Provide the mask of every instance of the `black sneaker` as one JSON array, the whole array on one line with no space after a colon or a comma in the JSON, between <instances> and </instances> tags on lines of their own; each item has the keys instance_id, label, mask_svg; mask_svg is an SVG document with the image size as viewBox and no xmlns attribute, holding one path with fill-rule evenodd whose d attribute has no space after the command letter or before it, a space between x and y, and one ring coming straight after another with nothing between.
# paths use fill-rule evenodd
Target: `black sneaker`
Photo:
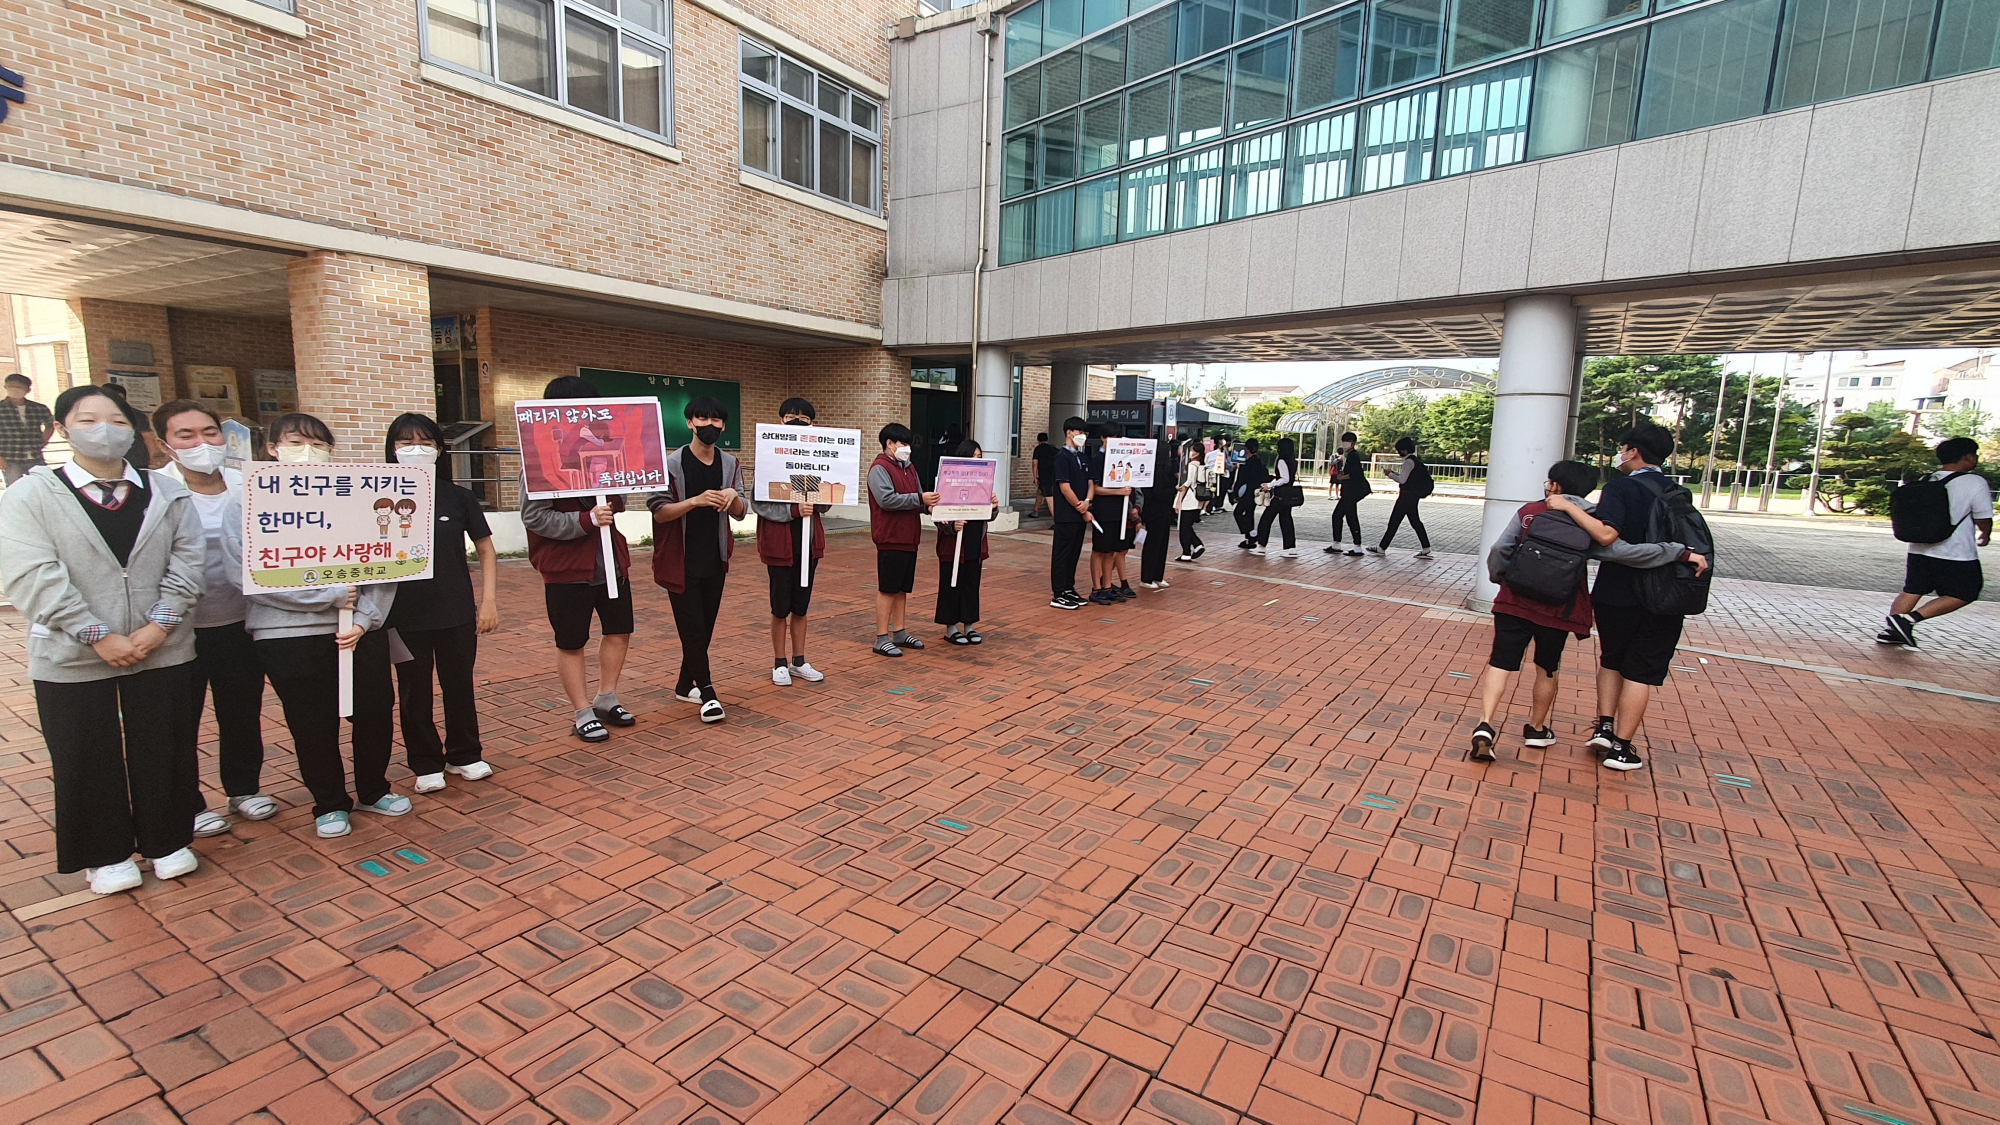
<instances>
[{"instance_id":1,"label":"black sneaker","mask_svg":"<svg viewBox=\"0 0 2000 1125\"><path fill-rule=\"evenodd\" d=\"M1126 584L1114 589L1114 593L1119 597L1127 601L1136 600L1139 596L1137 592L1128 584Z\"/></svg>"},{"instance_id":2,"label":"black sneaker","mask_svg":"<svg viewBox=\"0 0 2000 1125\"><path fill-rule=\"evenodd\" d=\"M1477 725L1472 733L1472 749L1468 759L1475 762L1491 762L1495 760L1493 748L1497 736L1495 730L1489 723L1483 721Z\"/></svg>"},{"instance_id":3,"label":"black sneaker","mask_svg":"<svg viewBox=\"0 0 2000 1125\"><path fill-rule=\"evenodd\" d=\"M1603 756L1600 764L1607 768L1623 772L1627 772L1644 768L1645 764L1629 741L1618 739L1612 749Z\"/></svg>"},{"instance_id":4,"label":"black sneaker","mask_svg":"<svg viewBox=\"0 0 2000 1125\"><path fill-rule=\"evenodd\" d=\"M1556 738L1552 728L1537 728L1531 725L1524 724L1523 731L1523 737L1524 745L1533 748L1545 748L1555 744Z\"/></svg>"},{"instance_id":5,"label":"black sneaker","mask_svg":"<svg viewBox=\"0 0 2000 1125\"><path fill-rule=\"evenodd\" d=\"M1198 544L1192 553L1194 559L1198 559L1205 553L1206 549L1205 544Z\"/></svg>"},{"instance_id":6,"label":"black sneaker","mask_svg":"<svg viewBox=\"0 0 2000 1125\"><path fill-rule=\"evenodd\" d=\"M1598 716L1594 732L1586 743L1600 759L1612 750L1616 740L1614 719L1609 716Z\"/></svg>"},{"instance_id":7,"label":"black sneaker","mask_svg":"<svg viewBox=\"0 0 2000 1125\"><path fill-rule=\"evenodd\" d=\"M1896 638L1895 642L1911 648L1918 648L1918 643L1914 631L1918 619L1906 614L1891 614L1885 618L1886 627L1883 635L1892 635Z\"/></svg>"},{"instance_id":8,"label":"black sneaker","mask_svg":"<svg viewBox=\"0 0 2000 1125\"><path fill-rule=\"evenodd\" d=\"M1344 552L1345 555L1351 557L1362 557L1364 552L1359 549L1349 549Z\"/></svg>"},{"instance_id":9,"label":"black sneaker","mask_svg":"<svg viewBox=\"0 0 2000 1125\"><path fill-rule=\"evenodd\" d=\"M1049 604L1053 608L1071 611L1081 609L1088 603L1081 597L1073 592L1067 591L1063 593L1053 596Z\"/></svg>"}]
</instances>

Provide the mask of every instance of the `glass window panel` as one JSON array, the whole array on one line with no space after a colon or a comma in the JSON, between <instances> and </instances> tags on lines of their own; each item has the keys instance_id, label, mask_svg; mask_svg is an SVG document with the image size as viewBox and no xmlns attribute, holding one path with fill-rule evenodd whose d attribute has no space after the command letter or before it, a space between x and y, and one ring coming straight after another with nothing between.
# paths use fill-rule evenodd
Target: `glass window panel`
<instances>
[{"instance_id":1,"label":"glass window panel","mask_svg":"<svg viewBox=\"0 0 2000 1125\"><path fill-rule=\"evenodd\" d=\"M1186 61L1226 47L1232 42L1232 0L1182 0L1180 6L1178 59Z\"/></svg>"},{"instance_id":2,"label":"glass window panel","mask_svg":"<svg viewBox=\"0 0 2000 1125\"><path fill-rule=\"evenodd\" d=\"M1297 16L1297 0L1237 0L1237 22L1235 38L1239 40L1251 38L1290 22Z\"/></svg>"},{"instance_id":3,"label":"glass window panel","mask_svg":"<svg viewBox=\"0 0 2000 1125\"><path fill-rule=\"evenodd\" d=\"M1200 143L1221 135L1224 117L1226 60L1217 59L1211 62L1182 71L1177 77L1176 88L1175 145L1179 147Z\"/></svg>"},{"instance_id":4,"label":"glass window panel","mask_svg":"<svg viewBox=\"0 0 2000 1125\"><path fill-rule=\"evenodd\" d=\"M1030 199L1004 205L1001 209L1000 256L1002 266L1032 259L1033 255L1034 216L1036 200Z\"/></svg>"},{"instance_id":5,"label":"glass window panel","mask_svg":"<svg viewBox=\"0 0 2000 1125\"><path fill-rule=\"evenodd\" d=\"M1126 160L1137 160L1160 154L1167 150L1171 117L1172 78L1164 78L1132 90L1127 93Z\"/></svg>"},{"instance_id":6,"label":"glass window panel","mask_svg":"<svg viewBox=\"0 0 2000 1125\"><path fill-rule=\"evenodd\" d=\"M1286 131L1279 130L1253 137L1235 141L1227 146L1228 176L1226 186L1227 217L1233 219L1270 212L1284 206L1283 178Z\"/></svg>"},{"instance_id":7,"label":"glass window panel","mask_svg":"<svg viewBox=\"0 0 2000 1125\"><path fill-rule=\"evenodd\" d=\"M566 50L567 100L573 107L607 118L616 117L616 94L614 88L614 53L615 35L608 27L570 13L566 19Z\"/></svg>"},{"instance_id":8,"label":"glass window panel","mask_svg":"<svg viewBox=\"0 0 2000 1125\"><path fill-rule=\"evenodd\" d=\"M1352 0L1301 0L1299 13L1301 17L1309 16L1341 5Z\"/></svg>"},{"instance_id":9,"label":"glass window panel","mask_svg":"<svg viewBox=\"0 0 2000 1125\"><path fill-rule=\"evenodd\" d=\"M1073 187L1038 196L1036 211L1035 253L1038 258L1070 252L1072 248L1075 216L1074 211Z\"/></svg>"},{"instance_id":10,"label":"glass window panel","mask_svg":"<svg viewBox=\"0 0 2000 1125\"><path fill-rule=\"evenodd\" d=\"M1114 96L1085 107L1080 112L1080 132L1078 146L1078 174L1087 174L1114 166L1120 162L1123 109L1122 99Z\"/></svg>"},{"instance_id":11,"label":"glass window panel","mask_svg":"<svg viewBox=\"0 0 2000 1125\"><path fill-rule=\"evenodd\" d=\"M1030 127L1007 137L1003 146L1003 195L1011 197L1036 188L1037 129Z\"/></svg>"},{"instance_id":12,"label":"glass window panel","mask_svg":"<svg viewBox=\"0 0 2000 1125\"><path fill-rule=\"evenodd\" d=\"M1931 74L1936 79L2000 66L2000 0L1944 0Z\"/></svg>"},{"instance_id":13,"label":"glass window panel","mask_svg":"<svg viewBox=\"0 0 2000 1125\"><path fill-rule=\"evenodd\" d=\"M1456 0L1452 10L1446 69L1460 69L1527 48L1533 44L1536 12L1535 0Z\"/></svg>"},{"instance_id":14,"label":"glass window panel","mask_svg":"<svg viewBox=\"0 0 2000 1125\"><path fill-rule=\"evenodd\" d=\"M1780 11L1780 0L1737 0L1657 22L1649 34L1637 136L1650 137L1748 117L1763 113Z\"/></svg>"},{"instance_id":15,"label":"glass window panel","mask_svg":"<svg viewBox=\"0 0 2000 1125\"><path fill-rule=\"evenodd\" d=\"M667 30L665 0L624 0L622 5L624 18L636 25L656 34L664 35Z\"/></svg>"},{"instance_id":16,"label":"glass window panel","mask_svg":"<svg viewBox=\"0 0 2000 1125\"><path fill-rule=\"evenodd\" d=\"M1613 24L1642 15L1645 10L1644 0L1547 0L1544 39L1550 41L1567 37L1583 31Z\"/></svg>"},{"instance_id":17,"label":"glass window panel","mask_svg":"<svg viewBox=\"0 0 2000 1125\"><path fill-rule=\"evenodd\" d=\"M1169 162L1164 161L1128 172L1122 176L1121 192L1120 241L1162 233L1167 229L1170 193Z\"/></svg>"},{"instance_id":18,"label":"glass window panel","mask_svg":"<svg viewBox=\"0 0 2000 1125\"><path fill-rule=\"evenodd\" d=\"M1005 94L1005 128L1012 128L1041 116L1041 75L1039 67L1032 67L1006 78Z\"/></svg>"},{"instance_id":19,"label":"glass window panel","mask_svg":"<svg viewBox=\"0 0 2000 1125\"><path fill-rule=\"evenodd\" d=\"M622 40L620 56L622 77L621 100L624 121L628 124L654 133L663 133L663 104L665 61L662 53L653 48L639 45L637 41L628 36Z\"/></svg>"},{"instance_id":20,"label":"glass window panel","mask_svg":"<svg viewBox=\"0 0 2000 1125\"><path fill-rule=\"evenodd\" d=\"M501 81L530 92L551 98L556 96L554 61L554 23L551 5L547 0L498 0L496 7L498 34L499 77Z\"/></svg>"},{"instance_id":21,"label":"glass window panel","mask_svg":"<svg viewBox=\"0 0 2000 1125\"><path fill-rule=\"evenodd\" d=\"M429 0L427 7L427 50L432 57L479 73L490 74L492 69L489 54L490 14L486 0Z\"/></svg>"},{"instance_id":22,"label":"glass window panel","mask_svg":"<svg viewBox=\"0 0 2000 1125\"><path fill-rule=\"evenodd\" d=\"M817 103L820 110L837 118L844 116L847 90L844 86L822 76L817 79Z\"/></svg>"},{"instance_id":23,"label":"glass window panel","mask_svg":"<svg viewBox=\"0 0 2000 1125\"><path fill-rule=\"evenodd\" d=\"M1447 84L1444 89L1436 174L1442 176L1511 164L1525 158L1533 63L1524 60L1490 69Z\"/></svg>"},{"instance_id":24,"label":"glass window panel","mask_svg":"<svg viewBox=\"0 0 2000 1125\"><path fill-rule=\"evenodd\" d=\"M1084 11L1083 34L1089 35L1124 19L1127 13L1127 0L1084 0Z\"/></svg>"},{"instance_id":25,"label":"glass window panel","mask_svg":"<svg viewBox=\"0 0 2000 1125\"><path fill-rule=\"evenodd\" d=\"M1175 62L1177 5L1170 4L1134 20L1128 27L1128 81L1137 81L1169 68Z\"/></svg>"},{"instance_id":26,"label":"glass window panel","mask_svg":"<svg viewBox=\"0 0 2000 1125\"><path fill-rule=\"evenodd\" d=\"M1545 54L1538 61L1532 98L1529 158L1539 158L1631 140L1640 59L1644 41L1644 29L1637 29Z\"/></svg>"},{"instance_id":27,"label":"glass window panel","mask_svg":"<svg viewBox=\"0 0 2000 1125\"><path fill-rule=\"evenodd\" d=\"M740 43L741 72L746 76L773 87L777 86L777 57L774 53L746 40Z\"/></svg>"},{"instance_id":28,"label":"glass window panel","mask_svg":"<svg viewBox=\"0 0 2000 1125\"><path fill-rule=\"evenodd\" d=\"M780 174L783 179L803 187L811 188L812 165L811 160L813 119L810 113L790 105L781 105L781 147Z\"/></svg>"},{"instance_id":29,"label":"glass window panel","mask_svg":"<svg viewBox=\"0 0 2000 1125\"><path fill-rule=\"evenodd\" d=\"M1076 186L1075 210L1074 249L1081 250L1109 244L1116 240L1118 230L1119 176L1108 176Z\"/></svg>"},{"instance_id":30,"label":"glass window panel","mask_svg":"<svg viewBox=\"0 0 2000 1125\"><path fill-rule=\"evenodd\" d=\"M1042 5L1037 2L1006 17L1005 26L1006 45L1005 54L1005 67L1009 70L1037 59L1042 54L1043 20Z\"/></svg>"},{"instance_id":31,"label":"glass window panel","mask_svg":"<svg viewBox=\"0 0 2000 1125\"><path fill-rule=\"evenodd\" d=\"M1297 88L1295 110L1302 113L1325 106L1353 100L1358 97L1361 53L1361 9L1356 5L1343 13L1300 27L1298 34Z\"/></svg>"},{"instance_id":32,"label":"glass window panel","mask_svg":"<svg viewBox=\"0 0 2000 1125\"><path fill-rule=\"evenodd\" d=\"M1041 166L1041 182L1045 185L1065 182L1076 177L1076 114L1072 112L1053 117L1043 123L1040 130L1042 147Z\"/></svg>"},{"instance_id":33,"label":"glass window panel","mask_svg":"<svg viewBox=\"0 0 2000 1125\"><path fill-rule=\"evenodd\" d=\"M742 157L744 165L772 174L777 174L776 135L776 117L777 103L772 99L745 88L742 92Z\"/></svg>"},{"instance_id":34,"label":"glass window panel","mask_svg":"<svg viewBox=\"0 0 2000 1125\"><path fill-rule=\"evenodd\" d=\"M1190 229L1215 223L1221 218L1224 149L1219 146L1179 158L1174 161L1172 210L1170 218L1174 230Z\"/></svg>"},{"instance_id":35,"label":"glass window panel","mask_svg":"<svg viewBox=\"0 0 2000 1125\"><path fill-rule=\"evenodd\" d=\"M1438 99L1438 90L1434 87L1372 104L1363 110L1361 144L1359 155L1360 192L1367 192L1431 179Z\"/></svg>"},{"instance_id":36,"label":"glass window panel","mask_svg":"<svg viewBox=\"0 0 2000 1125\"><path fill-rule=\"evenodd\" d=\"M1292 126L1289 130L1288 160L1285 178L1286 206L1300 206L1344 197L1351 193L1357 117L1356 111L1349 110Z\"/></svg>"},{"instance_id":37,"label":"glass window panel","mask_svg":"<svg viewBox=\"0 0 2000 1125\"><path fill-rule=\"evenodd\" d=\"M837 125L822 121L819 125L819 191L826 195L844 199L847 195L848 158L847 145L848 134Z\"/></svg>"},{"instance_id":38,"label":"glass window panel","mask_svg":"<svg viewBox=\"0 0 2000 1125\"><path fill-rule=\"evenodd\" d=\"M788 60L782 60L779 86L783 93L808 103L813 101L814 77L811 71Z\"/></svg>"},{"instance_id":39,"label":"glass window panel","mask_svg":"<svg viewBox=\"0 0 2000 1125\"><path fill-rule=\"evenodd\" d=\"M1439 55L1444 0L1373 0L1370 24L1367 73L1367 91L1374 92L1439 74Z\"/></svg>"},{"instance_id":40,"label":"glass window panel","mask_svg":"<svg viewBox=\"0 0 2000 1125\"><path fill-rule=\"evenodd\" d=\"M849 200L859 206L873 210L876 206L875 197L876 180L879 172L879 150L875 144L858 138L851 138L851 163Z\"/></svg>"},{"instance_id":41,"label":"glass window panel","mask_svg":"<svg viewBox=\"0 0 2000 1125\"><path fill-rule=\"evenodd\" d=\"M1044 0L1044 25L1042 49L1044 53L1052 52L1077 41L1082 35L1083 0Z\"/></svg>"},{"instance_id":42,"label":"glass window panel","mask_svg":"<svg viewBox=\"0 0 2000 1125\"><path fill-rule=\"evenodd\" d=\"M1120 29L1086 42L1083 46L1083 64L1082 97L1091 98L1112 91L1126 82L1125 29Z\"/></svg>"},{"instance_id":43,"label":"glass window panel","mask_svg":"<svg viewBox=\"0 0 2000 1125\"><path fill-rule=\"evenodd\" d=\"M1080 48L1074 48L1046 59L1042 65L1044 78L1043 113L1057 112L1074 105L1082 99L1082 53Z\"/></svg>"},{"instance_id":44,"label":"glass window panel","mask_svg":"<svg viewBox=\"0 0 2000 1125\"><path fill-rule=\"evenodd\" d=\"M583 0L583 2L588 3L602 11L616 15L617 9L617 0Z\"/></svg>"},{"instance_id":45,"label":"glass window panel","mask_svg":"<svg viewBox=\"0 0 2000 1125\"><path fill-rule=\"evenodd\" d=\"M874 102L855 94L850 94L849 119L857 127L870 132L877 131L878 107Z\"/></svg>"},{"instance_id":46,"label":"glass window panel","mask_svg":"<svg viewBox=\"0 0 2000 1125\"><path fill-rule=\"evenodd\" d=\"M1291 35L1279 35L1258 43L1239 48L1233 54L1228 121L1231 132L1245 130L1280 121L1285 118L1291 56Z\"/></svg>"},{"instance_id":47,"label":"glass window panel","mask_svg":"<svg viewBox=\"0 0 2000 1125\"><path fill-rule=\"evenodd\" d=\"M1786 12L1771 108L1775 110L1846 97L1920 81L1923 76L1934 7L1932 0L1794 0Z\"/></svg>"}]
</instances>

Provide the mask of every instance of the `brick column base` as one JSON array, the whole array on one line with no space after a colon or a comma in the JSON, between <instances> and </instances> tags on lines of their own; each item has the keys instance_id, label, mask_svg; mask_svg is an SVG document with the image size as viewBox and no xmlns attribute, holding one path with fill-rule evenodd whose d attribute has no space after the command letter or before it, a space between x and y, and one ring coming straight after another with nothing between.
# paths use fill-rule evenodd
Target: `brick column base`
<instances>
[{"instance_id":1,"label":"brick column base","mask_svg":"<svg viewBox=\"0 0 2000 1125\"><path fill-rule=\"evenodd\" d=\"M317 250L287 265L300 409L323 419L336 433L338 460L377 461L388 423L404 411L435 415L436 401L431 345L428 271L418 265Z\"/></svg>"}]
</instances>

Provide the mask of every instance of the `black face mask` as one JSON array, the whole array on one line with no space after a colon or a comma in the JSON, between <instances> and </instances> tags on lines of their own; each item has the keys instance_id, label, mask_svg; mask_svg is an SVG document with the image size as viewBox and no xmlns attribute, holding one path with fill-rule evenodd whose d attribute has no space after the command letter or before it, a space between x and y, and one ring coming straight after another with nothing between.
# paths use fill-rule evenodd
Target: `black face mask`
<instances>
[{"instance_id":1,"label":"black face mask","mask_svg":"<svg viewBox=\"0 0 2000 1125\"><path fill-rule=\"evenodd\" d=\"M711 425L696 426L693 431L695 437L703 443L712 446L716 444L723 432L723 427Z\"/></svg>"}]
</instances>

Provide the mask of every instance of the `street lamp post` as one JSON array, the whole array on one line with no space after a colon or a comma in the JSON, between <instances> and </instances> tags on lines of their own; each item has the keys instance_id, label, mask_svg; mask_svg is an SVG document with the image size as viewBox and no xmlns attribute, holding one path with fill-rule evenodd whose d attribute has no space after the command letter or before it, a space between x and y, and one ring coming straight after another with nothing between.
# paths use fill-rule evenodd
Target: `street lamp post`
<instances>
[{"instance_id":1,"label":"street lamp post","mask_svg":"<svg viewBox=\"0 0 2000 1125\"><path fill-rule=\"evenodd\" d=\"M1766 464L1766 477L1760 490L1758 512L1767 512L1775 495L1777 484L1775 454L1784 404L1787 379L1781 370L1776 390Z\"/></svg>"},{"instance_id":2,"label":"street lamp post","mask_svg":"<svg viewBox=\"0 0 2000 1125\"><path fill-rule=\"evenodd\" d=\"M1739 447L1735 463L1727 508L1732 511L1737 510L1743 489L1744 459L1746 453L1748 430L1754 398L1756 374L1754 368L1748 377L1748 383L1745 391L1746 401L1739 434Z\"/></svg>"},{"instance_id":3,"label":"street lamp post","mask_svg":"<svg viewBox=\"0 0 2000 1125\"><path fill-rule=\"evenodd\" d=\"M1820 471L1827 420L1826 416L1832 385L1835 353L1829 352L1821 402L1817 418L1817 428L1814 453L1808 487L1805 497L1804 515L1810 516L1817 515L1817 491L1820 480Z\"/></svg>"},{"instance_id":4,"label":"street lamp post","mask_svg":"<svg viewBox=\"0 0 2000 1125\"><path fill-rule=\"evenodd\" d=\"M1710 507L1711 489L1711 477L1722 425L1722 411L1726 397L1726 391L1728 380L1728 369L1724 367L1718 389L1718 402L1711 428L1711 446L1703 470L1700 493L1700 505L1705 508Z\"/></svg>"}]
</instances>

